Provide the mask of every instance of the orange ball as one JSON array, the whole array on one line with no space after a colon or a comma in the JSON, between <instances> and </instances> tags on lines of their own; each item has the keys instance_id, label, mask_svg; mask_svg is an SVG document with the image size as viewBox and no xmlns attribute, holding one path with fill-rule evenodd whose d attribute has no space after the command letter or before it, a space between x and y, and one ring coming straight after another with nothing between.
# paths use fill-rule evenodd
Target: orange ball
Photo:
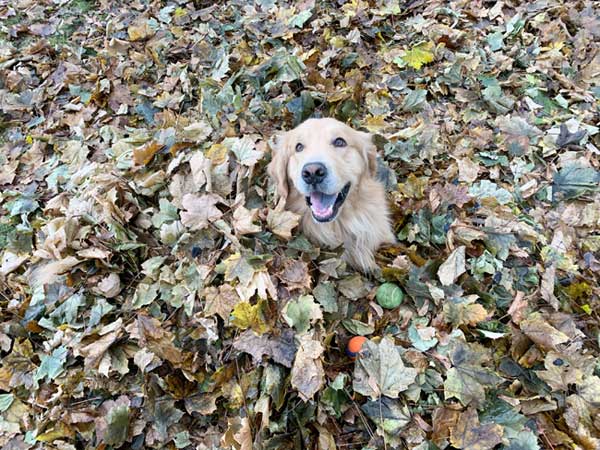
<instances>
[{"instance_id":1,"label":"orange ball","mask_svg":"<svg viewBox=\"0 0 600 450\"><path fill-rule=\"evenodd\" d=\"M361 349L364 343L367 339L363 336L356 336L352 338L351 338L348 343L347 345L346 352L350 357L355 357Z\"/></svg>"}]
</instances>

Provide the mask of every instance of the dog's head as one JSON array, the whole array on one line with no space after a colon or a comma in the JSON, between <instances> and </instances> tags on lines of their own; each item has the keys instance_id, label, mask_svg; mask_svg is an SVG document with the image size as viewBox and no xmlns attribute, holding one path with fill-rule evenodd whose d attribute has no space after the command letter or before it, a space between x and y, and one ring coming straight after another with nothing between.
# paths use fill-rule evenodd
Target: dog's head
<instances>
[{"instance_id":1,"label":"dog's head","mask_svg":"<svg viewBox=\"0 0 600 450\"><path fill-rule=\"evenodd\" d=\"M286 199L290 193L290 189L295 189L304 197L314 219L318 222L329 222L336 218L346 199L357 188L362 177L375 175L377 167L376 158L376 150L370 134L354 130L341 122L330 118L307 120L294 129L277 136L273 152L272 160L268 167L268 173L275 180L279 197Z\"/></svg>"}]
</instances>

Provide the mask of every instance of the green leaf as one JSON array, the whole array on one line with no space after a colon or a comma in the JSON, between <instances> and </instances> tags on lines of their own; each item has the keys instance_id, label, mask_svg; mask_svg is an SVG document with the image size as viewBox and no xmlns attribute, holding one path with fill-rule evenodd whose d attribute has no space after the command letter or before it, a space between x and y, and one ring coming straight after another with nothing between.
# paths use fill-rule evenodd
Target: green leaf
<instances>
[{"instance_id":1,"label":"green leaf","mask_svg":"<svg viewBox=\"0 0 600 450\"><path fill-rule=\"evenodd\" d=\"M106 417L107 423L107 429L104 438L106 444L118 447L124 443L128 436L129 418L129 409L127 405L117 405L110 410Z\"/></svg>"},{"instance_id":2,"label":"green leaf","mask_svg":"<svg viewBox=\"0 0 600 450\"><path fill-rule=\"evenodd\" d=\"M312 15L313 14L312 9L307 9L295 15L289 20L288 24L291 28L292 27L302 28L304 24Z\"/></svg>"},{"instance_id":3,"label":"green leaf","mask_svg":"<svg viewBox=\"0 0 600 450\"><path fill-rule=\"evenodd\" d=\"M137 309L150 304L157 298L158 292L158 286L156 283L150 284L144 283L140 283L137 288L133 296L132 303L132 308Z\"/></svg>"},{"instance_id":4,"label":"green leaf","mask_svg":"<svg viewBox=\"0 0 600 450\"><path fill-rule=\"evenodd\" d=\"M494 51L494 52L503 48L504 46L503 37L503 33L499 32L495 32L495 33L490 34L486 37L486 41L487 41L490 48L490 50Z\"/></svg>"},{"instance_id":5,"label":"green leaf","mask_svg":"<svg viewBox=\"0 0 600 450\"><path fill-rule=\"evenodd\" d=\"M403 110L409 112L413 112L417 111L422 108L426 101L427 94L427 90L421 89L415 89L408 94L405 98L402 107Z\"/></svg>"},{"instance_id":6,"label":"green leaf","mask_svg":"<svg viewBox=\"0 0 600 450\"><path fill-rule=\"evenodd\" d=\"M190 439L189 432L188 433L187 429L176 434L173 440L176 447L176 448L181 449L185 448L192 445L192 443Z\"/></svg>"},{"instance_id":7,"label":"green leaf","mask_svg":"<svg viewBox=\"0 0 600 450\"><path fill-rule=\"evenodd\" d=\"M494 183L488 180L481 180L480 182L473 184L469 190L469 194L482 200L487 199L495 199L500 205L504 205L514 200L511 193L505 189L499 187Z\"/></svg>"},{"instance_id":8,"label":"green leaf","mask_svg":"<svg viewBox=\"0 0 600 450\"><path fill-rule=\"evenodd\" d=\"M323 318L321 309L319 304L314 301L314 298L310 295L302 295L297 300L288 302L283 312L283 316L288 324L290 326L296 329L297 333L306 333L315 322Z\"/></svg>"},{"instance_id":9,"label":"green leaf","mask_svg":"<svg viewBox=\"0 0 600 450\"><path fill-rule=\"evenodd\" d=\"M426 327L428 320L425 318L415 318L412 322L408 330L408 336L414 348L422 352L424 352L434 347L438 344L438 340L435 336L437 330L433 327Z\"/></svg>"},{"instance_id":10,"label":"green leaf","mask_svg":"<svg viewBox=\"0 0 600 450\"><path fill-rule=\"evenodd\" d=\"M155 228L160 228L164 224L179 220L178 208L166 199L162 198L159 201L159 212L155 214L152 218L152 223Z\"/></svg>"},{"instance_id":11,"label":"green leaf","mask_svg":"<svg viewBox=\"0 0 600 450\"><path fill-rule=\"evenodd\" d=\"M343 319L342 324L348 331L354 335L365 336L373 333L375 330L373 326L366 324L358 320L350 319Z\"/></svg>"},{"instance_id":12,"label":"green leaf","mask_svg":"<svg viewBox=\"0 0 600 450\"><path fill-rule=\"evenodd\" d=\"M394 445L393 439L398 437L400 431L410 423L411 417L408 406L396 399L392 399L385 397L378 400L369 400L361 407L362 411L376 424L379 429L383 431L386 441ZM393 448L401 448L396 446Z\"/></svg>"},{"instance_id":13,"label":"green leaf","mask_svg":"<svg viewBox=\"0 0 600 450\"><path fill-rule=\"evenodd\" d=\"M320 282L313 290L313 294L318 303L322 306L324 312L329 313L334 313L338 311L337 294L335 289L335 285L331 282Z\"/></svg>"},{"instance_id":14,"label":"green leaf","mask_svg":"<svg viewBox=\"0 0 600 450\"><path fill-rule=\"evenodd\" d=\"M323 391L320 397L320 404L323 409L337 418L340 418L345 410L350 399L348 396L344 387L348 380L348 375L343 373L338 373L334 381L329 384Z\"/></svg>"},{"instance_id":15,"label":"green leaf","mask_svg":"<svg viewBox=\"0 0 600 450\"><path fill-rule=\"evenodd\" d=\"M52 381L63 372L68 352L67 348L60 346L53 351L51 355L41 355L41 363L36 372L33 378L37 381L41 380L45 378L48 381Z\"/></svg>"},{"instance_id":16,"label":"green leaf","mask_svg":"<svg viewBox=\"0 0 600 450\"><path fill-rule=\"evenodd\" d=\"M591 167L585 167L577 165L570 165L563 168L553 176L553 200L569 200L577 198L587 194L598 192L600 180L600 173Z\"/></svg>"},{"instance_id":17,"label":"green leaf","mask_svg":"<svg viewBox=\"0 0 600 450\"><path fill-rule=\"evenodd\" d=\"M263 154L262 152L257 150L254 141L246 136L242 138L227 138L222 142L226 147L231 149L239 163L245 166L252 166L256 164L258 160L262 158Z\"/></svg>"},{"instance_id":18,"label":"green leaf","mask_svg":"<svg viewBox=\"0 0 600 450\"><path fill-rule=\"evenodd\" d=\"M0 394L0 412L4 412L5 411L10 407L14 400L14 395L12 394Z\"/></svg>"},{"instance_id":19,"label":"green leaf","mask_svg":"<svg viewBox=\"0 0 600 450\"><path fill-rule=\"evenodd\" d=\"M175 401L164 398L156 401L154 412L154 421L153 426L162 442L166 442L169 438L168 433L168 428L179 421L183 417L184 413L175 407Z\"/></svg>"}]
</instances>

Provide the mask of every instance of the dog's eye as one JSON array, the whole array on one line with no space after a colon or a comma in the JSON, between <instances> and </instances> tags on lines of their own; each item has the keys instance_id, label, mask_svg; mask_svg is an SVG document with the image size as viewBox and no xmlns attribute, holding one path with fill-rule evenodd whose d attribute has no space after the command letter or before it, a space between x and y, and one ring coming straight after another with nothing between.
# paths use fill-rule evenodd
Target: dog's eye
<instances>
[{"instance_id":1,"label":"dog's eye","mask_svg":"<svg viewBox=\"0 0 600 450\"><path fill-rule=\"evenodd\" d=\"M297 143L295 149L296 152L300 152L303 151L304 147L305 146L301 143Z\"/></svg>"},{"instance_id":2,"label":"dog's eye","mask_svg":"<svg viewBox=\"0 0 600 450\"><path fill-rule=\"evenodd\" d=\"M333 146L336 147L344 147L348 144L346 142L343 138L339 137L333 141Z\"/></svg>"}]
</instances>

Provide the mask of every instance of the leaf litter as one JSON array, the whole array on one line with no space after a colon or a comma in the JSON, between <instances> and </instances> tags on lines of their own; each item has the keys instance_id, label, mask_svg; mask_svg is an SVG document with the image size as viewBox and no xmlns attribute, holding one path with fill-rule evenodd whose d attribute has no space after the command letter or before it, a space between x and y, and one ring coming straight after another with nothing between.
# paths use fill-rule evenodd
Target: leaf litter
<instances>
[{"instance_id":1,"label":"leaf litter","mask_svg":"<svg viewBox=\"0 0 600 450\"><path fill-rule=\"evenodd\" d=\"M600 13L595 1L531 2L258 1L94 2L87 0L40 2L20 1L0 3L0 352L0 445L5 448L351 449L411 448L512 449L600 449L599 262L600 258L600 109ZM297 231L299 216L281 209L265 173L273 135L311 116L333 116L373 133L381 155L399 244L379 250L380 273L370 278L353 272L340 260L341 249L317 249ZM407 296L399 307L385 311L374 301L377 288L385 282L397 284ZM346 354L345 346L354 334L368 337L355 359Z\"/></svg>"}]
</instances>

